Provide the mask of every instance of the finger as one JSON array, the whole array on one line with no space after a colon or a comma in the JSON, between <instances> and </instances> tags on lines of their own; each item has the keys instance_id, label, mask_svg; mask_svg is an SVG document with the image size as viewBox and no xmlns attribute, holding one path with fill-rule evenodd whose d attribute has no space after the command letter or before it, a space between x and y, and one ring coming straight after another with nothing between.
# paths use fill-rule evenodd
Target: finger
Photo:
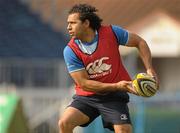
<instances>
[{"instance_id":1,"label":"finger","mask_svg":"<svg viewBox=\"0 0 180 133\"><path fill-rule=\"evenodd\" d=\"M130 93L134 94L138 96L139 96L139 95L135 88L133 87L132 83L132 81L130 85L127 85L127 87Z\"/></svg>"},{"instance_id":2,"label":"finger","mask_svg":"<svg viewBox=\"0 0 180 133\"><path fill-rule=\"evenodd\" d=\"M126 84L132 86L132 81L127 81Z\"/></svg>"}]
</instances>

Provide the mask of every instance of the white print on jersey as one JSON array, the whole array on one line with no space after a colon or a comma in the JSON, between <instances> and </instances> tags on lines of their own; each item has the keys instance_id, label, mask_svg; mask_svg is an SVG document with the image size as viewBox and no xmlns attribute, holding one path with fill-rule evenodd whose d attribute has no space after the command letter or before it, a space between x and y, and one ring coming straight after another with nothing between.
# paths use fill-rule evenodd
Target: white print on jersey
<instances>
[{"instance_id":1,"label":"white print on jersey","mask_svg":"<svg viewBox=\"0 0 180 133\"><path fill-rule=\"evenodd\" d=\"M90 78L96 78L94 77L104 76L111 73L111 69L112 65L104 63L104 62L102 61L107 60L110 58L108 57L103 57L99 59L98 59L93 62L89 63L86 68L87 72L90 74Z\"/></svg>"}]
</instances>

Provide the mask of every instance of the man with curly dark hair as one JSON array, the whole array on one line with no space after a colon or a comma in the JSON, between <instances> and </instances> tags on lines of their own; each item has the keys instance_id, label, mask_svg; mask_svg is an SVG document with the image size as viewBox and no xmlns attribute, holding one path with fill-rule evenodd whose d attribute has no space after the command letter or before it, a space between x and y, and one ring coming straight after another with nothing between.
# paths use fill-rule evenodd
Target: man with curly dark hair
<instances>
[{"instance_id":1,"label":"man with curly dark hair","mask_svg":"<svg viewBox=\"0 0 180 133\"><path fill-rule=\"evenodd\" d=\"M60 133L72 133L74 128L77 126L81 126L83 127L88 125L96 118L101 115L104 127L109 129L115 131L115 133L131 133L132 129L128 106L127 105L129 101L129 97L128 93L138 95L134 88L133 88L131 79L128 73L122 63L119 50L119 45L123 45L127 47L135 47L139 50L140 56L144 64L148 74L154 76L157 81L157 76L155 70L153 69L151 55L150 50L145 40L140 37L136 34L129 32L121 27L113 25L105 26L101 24L102 20L96 13L97 9L91 5L85 4L79 4L73 6L69 13L67 21L67 29L69 33L72 38L64 50L64 58L69 72L75 83L75 87L76 93L73 97L73 101L65 110L59 121L59 125Z\"/></svg>"}]
</instances>

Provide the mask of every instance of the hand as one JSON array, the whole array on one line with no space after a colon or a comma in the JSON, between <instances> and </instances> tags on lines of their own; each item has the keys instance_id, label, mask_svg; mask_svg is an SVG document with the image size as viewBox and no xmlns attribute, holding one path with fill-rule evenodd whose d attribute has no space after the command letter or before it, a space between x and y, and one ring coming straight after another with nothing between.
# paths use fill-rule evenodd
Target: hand
<instances>
[{"instance_id":1,"label":"hand","mask_svg":"<svg viewBox=\"0 0 180 133\"><path fill-rule=\"evenodd\" d=\"M117 84L118 91L119 90L124 91L137 95L139 95L135 89L132 84L132 81L126 81L122 80L124 81L119 81Z\"/></svg>"},{"instance_id":2,"label":"hand","mask_svg":"<svg viewBox=\"0 0 180 133\"><path fill-rule=\"evenodd\" d=\"M157 85L158 90L159 88L159 80L157 75L155 71L153 70L155 69L147 69L147 74L152 75L150 76L154 77L154 80L155 78Z\"/></svg>"}]
</instances>

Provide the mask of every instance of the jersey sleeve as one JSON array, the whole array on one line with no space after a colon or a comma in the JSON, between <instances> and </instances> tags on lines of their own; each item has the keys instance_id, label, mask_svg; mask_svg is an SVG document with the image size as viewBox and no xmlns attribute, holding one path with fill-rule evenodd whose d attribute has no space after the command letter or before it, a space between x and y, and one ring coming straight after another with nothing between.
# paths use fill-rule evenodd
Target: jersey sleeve
<instances>
[{"instance_id":1,"label":"jersey sleeve","mask_svg":"<svg viewBox=\"0 0 180 133\"><path fill-rule=\"evenodd\" d=\"M82 62L75 54L69 46L66 46L64 49L63 53L65 62L69 73L77 71L84 69L85 69L85 68Z\"/></svg>"},{"instance_id":2,"label":"jersey sleeve","mask_svg":"<svg viewBox=\"0 0 180 133\"><path fill-rule=\"evenodd\" d=\"M118 26L112 25L112 29L115 34L118 41L119 46L120 45L124 45L128 42L129 34L127 30L123 29L123 28Z\"/></svg>"}]
</instances>

